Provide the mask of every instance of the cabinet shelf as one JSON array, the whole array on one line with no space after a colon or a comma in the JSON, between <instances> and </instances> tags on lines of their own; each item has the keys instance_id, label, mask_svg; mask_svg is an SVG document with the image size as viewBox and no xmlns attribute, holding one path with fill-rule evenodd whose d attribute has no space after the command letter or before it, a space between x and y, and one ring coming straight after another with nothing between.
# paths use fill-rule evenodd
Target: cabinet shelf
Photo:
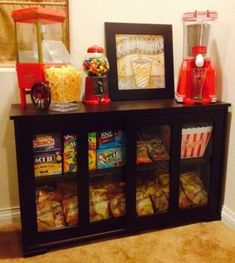
<instances>
[{"instance_id":1,"label":"cabinet shelf","mask_svg":"<svg viewBox=\"0 0 235 263\"><path fill-rule=\"evenodd\" d=\"M185 159L181 159L181 165L184 166L192 165L201 164L205 164L210 162L210 157L208 156L204 156L206 157L191 158Z\"/></svg>"},{"instance_id":2,"label":"cabinet shelf","mask_svg":"<svg viewBox=\"0 0 235 263\"><path fill-rule=\"evenodd\" d=\"M119 175L123 173L123 170L126 168L123 166L121 167L109 168L103 169L91 170L89 171L90 177L94 178L97 177L111 175Z\"/></svg>"},{"instance_id":3,"label":"cabinet shelf","mask_svg":"<svg viewBox=\"0 0 235 263\"><path fill-rule=\"evenodd\" d=\"M78 176L78 173L67 173L65 174L51 175L45 176L35 177L35 182L36 186L43 186L49 184L54 184L55 182L66 181L72 181L77 180ZM126 167L116 167L114 168L110 168L97 170L93 170L89 171L89 174L90 178L95 180L96 179L103 177L116 177L116 179L121 179L123 176L123 172L125 168Z\"/></svg>"},{"instance_id":4,"label":"cabinet shelf","mask_svg":"<svg viewBox=\"0 0 235 263\"><path fill-rule=\"evenodd\" d=\"M45 176L35 177L35 182L36 186L44 186L48 184L54 184L55 182L68 181L72 181L77 180L78 174L76 173L72 173L68 174L63 174L53 175Z\"/></svg>"},{"instance_id":5,"label":"cabinet shelf","mask_svg":"<svg viewBox=\"0 0 235 263\"><path fill-rule=\"evenodd\" d=\"M154 170L159 169L157 168L161 167L161 164L163 164L167 162L168 164L169 162L169 160L162 160L148 164L138 164L137 167L137 172L142 172Z\"/></svg>"},{"instance_id":6,"label":"cabinet shelf","mask_svg":"<svg viewBox=\"0 0 235 263\"><path fill-rule=\"evenodd\" d=\"M37 186L54 183L56 181L72 181L77 179L78 175L77 173L67 173L65 174L53 175L37 177L36 176L35 181ZM106 176L118 176L118 178L121 178L124 171L125 167L116 167L114 168L109 168L89 171L90 177L93 179ZM148 164L137 164L137 172L145 172L158 169L160 164L163 163L170 161L168 160L161 160L156 162ZM184 166L189 166L199 164L206 163L210 160L209 159L208 157L199 157L201 158L181 159L181 165Z\"/></svg>"}]
</instances>

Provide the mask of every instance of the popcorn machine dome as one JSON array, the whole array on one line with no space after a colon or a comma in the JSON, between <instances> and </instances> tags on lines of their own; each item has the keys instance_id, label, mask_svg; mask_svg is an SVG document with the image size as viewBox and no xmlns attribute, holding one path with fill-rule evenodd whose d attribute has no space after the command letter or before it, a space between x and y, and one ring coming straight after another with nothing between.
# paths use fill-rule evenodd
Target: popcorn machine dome
<instances>
[{"instance_id":1,"label":"popcorn machine dome","mask_svg":"<svg viewBox=\"0 0 235 263\"><path fill-rule=\"evenodd\" d=\"M70 64L71 62L69 53L63 43L65 39L63 28L63 24L65 20L65 13L61 10L52 10L40 7L35 7L31 8L28 8L13 10L12 17L15 23L16 46L17 56L16 68L20 93L21 108L26 108L26 95L31 94L31 99L38 109L48 109L53 98L52 88L53 84L48 81L47 76L50 72L47 75L47 70L54 66L59 68ZM58 79L53 82L59 82ZM78 82L76 86L80 86ZM61 71L56 75L61 74Z\"/></svg>"}]
</instances>

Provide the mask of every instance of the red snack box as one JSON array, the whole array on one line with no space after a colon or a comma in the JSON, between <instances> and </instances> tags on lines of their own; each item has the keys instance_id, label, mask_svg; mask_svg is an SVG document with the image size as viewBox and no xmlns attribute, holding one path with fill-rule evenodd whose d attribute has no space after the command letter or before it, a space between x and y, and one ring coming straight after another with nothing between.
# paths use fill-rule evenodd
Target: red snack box
<instances>
[{"instance_id":1,"label":"red snack box","mask_svg":"<svg viewBox=\"0 0 235 263\"><path fill-rule=\"evenodd\" d=\"M212 126L208 126L206 127L200 127L186 128L182 129L182 133L181 152L181 159L194 158L202 157L203 156L211 136L212 130Z\"/></svg>"}]
</instances>

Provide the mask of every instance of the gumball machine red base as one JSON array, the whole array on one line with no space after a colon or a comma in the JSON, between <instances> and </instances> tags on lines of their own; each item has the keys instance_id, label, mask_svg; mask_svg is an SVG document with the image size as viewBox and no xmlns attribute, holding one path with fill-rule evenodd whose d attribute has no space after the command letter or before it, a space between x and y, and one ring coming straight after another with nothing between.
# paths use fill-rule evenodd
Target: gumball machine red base
<instances>
[{"instance_id":1,"label":"gumball machine red base","mask_svg":"<svg viewBox=\"0 0 235 263\"><path fill-rule=\"evenodd\" d=\"M87 49L87 56L83 63L84 70L85 70L88 76L86 77L85 88L85 93L84 97L83 102L87 104L105 104L110 102L111 101L109 97L108 86L108 80L106 74L108 72L109 68L109 64L107 59L103 52L104 52L104 48L97 46L93 46Z\"/></svg>"}]
</instances>

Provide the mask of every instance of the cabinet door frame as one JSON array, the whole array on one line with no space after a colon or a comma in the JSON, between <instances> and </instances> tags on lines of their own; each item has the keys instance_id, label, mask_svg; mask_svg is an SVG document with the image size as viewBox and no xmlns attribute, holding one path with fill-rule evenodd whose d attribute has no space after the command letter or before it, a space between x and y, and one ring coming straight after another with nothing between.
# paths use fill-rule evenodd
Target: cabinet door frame
<instances>
[{"instance_id":1,"label":"cabinet door frame","mask_svg":"<svg viewBox=\"0 0 235 263\"><path fill-rule=\"evenodd\" d=\"M57 133L62 135L69 134L82 134L82 129L73 121L66 120L67 125L71 125L72 128L68 128L64 124L64 120L53 120L44 122L42 118L41 120L26 121L24 125L22 121L18 125L16 121L16 134L20 138L16 140L18 145L17 150L17 154L19 174L20 203L22 228L24 240L23 241L23 246L25 251L40 249L40 244L46 244L53 247L55 242L66 239L71 240L76 237L84 234L80 224L60 229L55 229L43 232L38 232L37 227L36 202L35 194L36 190L37 180L34 175L32 139L34 134L53 134ZM27 155L27 159L23 154L19 154L26 151ZM79 176L77 175L77 179L79 183ZM78 159L78 163L82 161ZM77 195L80 195L79 190ZM55 182L57 179L55 176Z\"/></svg>"},{"instance_id":2,"label":"cabinet door frame","mask_svg":"<svg viewBox=\"0 0 235 263\"><path fill-rule=\"evenodd\" d=\"M86 118L79 124L83 127L81 131L82 136L81 140L82 140L81 146L82 148L79 153L81 161L80 165L83 167L80 174L82 183L80 193L84 193L84 187L85 189L85 196L81 196L83 203L83 209L85 209L85 213L82 228L86 235L101 235L107 233L115 232L120 233L126 231L126 225L127 216L120 218L113 218L105 220L94 222L89 222L89 198L90 172L88 166L88 133L93 132L101 132L107 130L116 130L121 129L125 132L127 132L125 117L114 114L113 115L107 114L107 118L102 115L98 115L91 120L88 118ZM126 173L127 169L125 166L122 177L126 179ZM126 202L127 200L127 191L126 193Z\"/></svg>"},{"instance_id":3,"label":"cabinet door frame","mask_svg":"<svg viewBox=\"0 0 235 263\"><path fill-rule=\"evenodd\" d=\"M173 216L175 212L176 200L177 190L174 182L177 182L177 173L170 172L170 188L169 207L166 212L154 214L149 216L136 216L136 178L137 174L136 154L137 132L141 127L146 126L169 126L171 130L171 141L170 143L171 147L169 155L170 155L169 164L169 169L174 166L173 163L177 162L176 154L172 155L173 150L178 152L179 148L178 146L179 142L178 133L179 129L178 124L174 117L170 114L158 115L153 112L148 113L143 113L138 115L138 117L134 116L129 116L129 130L132 129L133 134L129 136L132 136L131 142L132 141L130 148L133 149L130 155L131 155L131 171L128 179L130 186L129 194L133 195L128 197L131 201L132 213L129 227L136 230L139 229L148 229L152 227L160 226L164 226ZM175 127L175 130L172 128Z\"/></svg>"},{"instance_id":4,"label":"cabinet door frame","mask_svg":"<svg viewBox=\"0 0 235 263\"><path fill-rule=\"evenodd\" d=\"M150 113L141 115L137 118L133 116L130 120L131 125L137 129L144 125L157 126L166 125L171 128L171 140L169 170L170 168L170 185L169 208L167 212L162 214L157 214L149 216L139 217L132 215L132 227L143 229L147 224L147 228L158 226L173 225L184 222L193 222L198 219L209 220L209 218L218 219L220 218L221 201L221 187L223 175L222 166L223 168L223 163L224 141L221 141L221 138L225 139L225 134L224 127L226 127L226 112L222 111L208 111L203 113L199 112L195 112L174 114L165 114L162 116ZM211 139L212 149L210 162L211 166L209 178L209 184L208 203L204 206L185 209L180 209L178 201L179 199L179 183L181 160L181 133L183 125L190 124L200 125L203 122L212 123L213 129ZM135 194L136 176L130 177L132 188L130 193ZM136 167L132 167L132 172L136 171ZM132 164L136 157L136 156L132 157ZM136 146L132 146L136 151ZM172 222L172 218L174 218L174 223ZM132 143L136 144L136 140Z\"/></svg>"},{"instance_id":5,"label":"cabinet door frame","mask_svg":"<svg viewBox=\"0 0 235 263\"><path fill-rule=\"evenodd\" d=\"M222 168L223 166L223 158L222 153L224 152L225 136L224 132L226 126L225 125L226 116L223 111L210 111L203 114L199 113L185 113L182 119L181 123L182 127L186 124L195 124L196 127L199 123L205 122L212 123L211 147L210 166L209 184L208 186L209 190L208 195L208 202L206 205L199 207L194 207L186 209L179 209L177 214L181 221L185 221L189 218L193 220L197 219L200 220L219 219L220 219L220 212L221 198L222 198L220 189L221 189L223 174Z\"/></svg>"}]
</instances>

